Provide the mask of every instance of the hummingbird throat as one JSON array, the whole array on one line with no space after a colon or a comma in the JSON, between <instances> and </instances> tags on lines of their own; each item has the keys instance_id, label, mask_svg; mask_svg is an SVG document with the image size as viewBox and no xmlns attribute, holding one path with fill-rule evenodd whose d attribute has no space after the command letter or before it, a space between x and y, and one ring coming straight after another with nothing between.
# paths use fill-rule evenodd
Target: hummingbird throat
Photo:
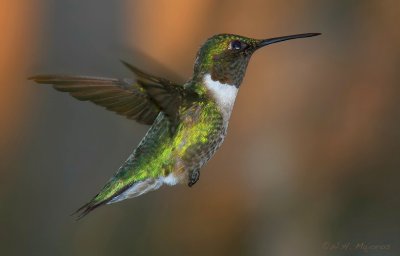
<instances>
[{"instance_id":1,"label":"hummingbird throat","mask_svg":"<svg viewBox=\"0 0 400 256\"><path fill-rule=\"evenodd\" d=\"M221 82L217 80L217 81L213 80L210 74L206 74L203 79L204 84L218 105L222 113L225 120L228 120L232 111L235 100L238 92L238 88L234 85L226 84Z\"/></svg>"}]
</instances>

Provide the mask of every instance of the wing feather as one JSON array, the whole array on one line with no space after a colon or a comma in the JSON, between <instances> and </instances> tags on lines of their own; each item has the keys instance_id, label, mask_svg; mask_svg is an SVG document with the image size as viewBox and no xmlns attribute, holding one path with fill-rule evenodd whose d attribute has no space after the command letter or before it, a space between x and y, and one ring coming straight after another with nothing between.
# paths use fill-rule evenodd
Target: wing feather
<instances>
[{"instance_id":1,"label":"wing feather","mask_svg":"<svg viewBox=\"0 0 400 256\"><path fill-rule=\"evenodd\" d=\"M120 79L100 77L82 76L54 75L39 75L28 78L40 84L50 84L57 90L63 92L67 92L76 99L83 101L90 101L107 109L143 124L152 124L160 111L165 112L170 118L172 124L176 123L177 115L179 106L182 102L184 90L182 86L165 79L152 76L125 62L122 63L135 73L137 79Z\"/></svg>"}]
</instances>

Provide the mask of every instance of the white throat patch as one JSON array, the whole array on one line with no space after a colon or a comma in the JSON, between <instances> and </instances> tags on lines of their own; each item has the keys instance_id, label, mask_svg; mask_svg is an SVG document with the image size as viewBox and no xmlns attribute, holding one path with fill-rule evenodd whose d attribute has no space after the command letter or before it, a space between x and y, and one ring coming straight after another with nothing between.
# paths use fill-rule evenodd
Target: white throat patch
<instances>
[{"instance_id":1,"label":"white throat patch","mask_svg":"<svg viewBox=\"0 0 400 256\"><path fill-rule=\"evenodd\" d=\"M235 100L237 95L238 89L233 85L221 83L218 81L213 81L210 74L206 74L204 77L204 83L208 90L211 92L217 103L219 105L224 116L224 118L229 118L232 111Z\"/></svg>"}]
</instances>

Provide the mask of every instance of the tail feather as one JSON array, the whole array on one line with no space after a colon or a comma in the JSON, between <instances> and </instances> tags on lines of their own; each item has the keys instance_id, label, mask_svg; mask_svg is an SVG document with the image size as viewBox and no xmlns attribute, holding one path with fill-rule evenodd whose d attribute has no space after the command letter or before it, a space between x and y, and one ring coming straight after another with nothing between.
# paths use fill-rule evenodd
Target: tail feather
<instances>
[{"instance_id":1,"label":"tail feather","mask_svg":"<svg viewBox=\"0 0 400 256\"><path fill-rule=\"evenodd\" d=\"M76 220L80 220L81 219L94 210L99 207L108 203L112 200L117 197L129 188L129 186L125 186L125 187L119 190L116 194L109 197L103 198L102 192L104 192L104 189L98 194L90 201L82 206L73 213L72 212L71 216L76 216ZM107 187L108 183L105 187L106 189Z\"/></svg>"},{"instance_id":2,"label":"tail feather","mask_svg":"<svg viewBox=\"0 0 400 256\"><path fill-rule=\"evenodd\" d=\"M71 216L75 216L77 221L81 219L98 207L103 205L107 203L109 200L104 201L100 202L96 202L94 199L89 202L85 204L71 214Z\"/></svg>"},{"instance_id":3,"label":"tail feather","mask_svg":"<svg viewBox=\"0 0 400 256\"><path fill-rule=\"evenodd\" d=\"M117 192L111 195L109 195L106 190L110 188L110 184L106 185L104 189L89 202L84 205L74 212L71 216L76 216L76 220L80 220L92 211L102 205L107 204L115 203L126 199L136 197L151 191L158 189L162 184L173 185L177 184L178 180L173 175L169 175L171 176L156 178L149 178L145 180L135 182L124 187ZM104 196L105 193L108 196Z\"/></svg>"}]
</instances>

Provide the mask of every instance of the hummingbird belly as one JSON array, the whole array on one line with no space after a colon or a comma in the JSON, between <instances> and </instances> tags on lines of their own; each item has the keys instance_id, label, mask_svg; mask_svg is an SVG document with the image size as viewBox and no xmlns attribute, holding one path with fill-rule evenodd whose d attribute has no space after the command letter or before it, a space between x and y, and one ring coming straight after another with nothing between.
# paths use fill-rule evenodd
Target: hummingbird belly
<instances>
[{"instance_id":1,"label":"hummingbird belly","mask_svg":"<svg viewBox=\"0 0 400 256\"><path fill-rule=\"evenodd\" d=\"M120 168L116 174L110 180L95 199L108 201L108 203L114 203L128 198L135 197L159 188L162 184L173 185L180 183L187 182L189 171L199 169L211 158L222 143L226 132L226 126L221 113L215 103L211 102L198 102L183 110L181 115L181 120L175 132L172 136L169 130L169 121L167 117L164 113L160 113L155 122L134 152Z\"/></svg>"}]
</instances>

